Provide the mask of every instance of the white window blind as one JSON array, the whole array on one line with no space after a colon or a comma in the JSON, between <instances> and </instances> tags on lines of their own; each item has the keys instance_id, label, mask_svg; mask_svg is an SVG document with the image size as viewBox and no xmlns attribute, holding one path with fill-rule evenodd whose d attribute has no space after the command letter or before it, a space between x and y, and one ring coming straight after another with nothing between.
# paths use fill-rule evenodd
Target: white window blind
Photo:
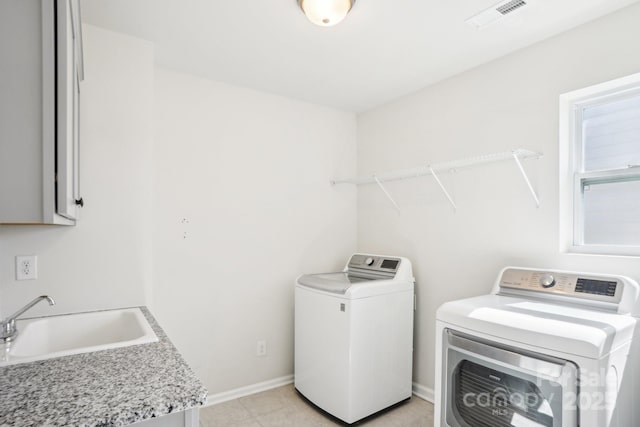
<instances>
[{"instance_id":1,"label":"white window blind","mask_svg":"<svg viewBox=\"0 0 640 427\"><path fill-rule=\"evenodd\" d=\"M584 171L622 168L631 165L640 165L640 94L628 98L584 108L582 116L583 124L584 158Z\"/></svg>"},{"instance_id":2,"label":"white window blind","mask_svg":"<svg viewBox=\"0 0 640 427\"><path fill-rule=\"evenodd\" d=\"M584 244L623 245L640 245L640 177L635 180L605 182L583 180L584 232Z\"/></svg>"}]
</instances>

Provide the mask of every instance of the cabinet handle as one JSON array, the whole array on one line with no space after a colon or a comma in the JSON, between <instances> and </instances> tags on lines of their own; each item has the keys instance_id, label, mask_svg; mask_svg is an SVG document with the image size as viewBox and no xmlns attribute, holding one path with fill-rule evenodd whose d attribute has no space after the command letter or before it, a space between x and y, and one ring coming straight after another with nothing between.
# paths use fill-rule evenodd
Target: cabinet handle
<instances>
[{"instance_id":1,"label":"cabinet handle","mask_svg":"<svg viewBox=\"0 0 640 427\"><path fill-rule=\"evenodd\" d=\"M84 202L82 197L80 198L75 200L75 204L81 206L79 207L84 207Z\"/></svg>"}]
</instances>

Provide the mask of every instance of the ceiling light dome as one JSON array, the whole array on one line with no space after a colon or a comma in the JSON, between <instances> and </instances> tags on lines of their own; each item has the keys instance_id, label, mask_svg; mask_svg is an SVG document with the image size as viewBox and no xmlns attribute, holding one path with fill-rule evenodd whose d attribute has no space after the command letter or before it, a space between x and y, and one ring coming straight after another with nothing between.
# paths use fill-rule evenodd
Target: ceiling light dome
<instances>
[{"instance_id":1,"label":"ceiling light dome","mask_svg":"<svg viewBox=\"0 0 640 427\"><path fill-rule=\"evenodd\" d=\"M344 19L355 2L355 0L297 0L299 5L309 20L313 23L320 26L331 26L335 25Z\"/></svg>"}]
</instances>

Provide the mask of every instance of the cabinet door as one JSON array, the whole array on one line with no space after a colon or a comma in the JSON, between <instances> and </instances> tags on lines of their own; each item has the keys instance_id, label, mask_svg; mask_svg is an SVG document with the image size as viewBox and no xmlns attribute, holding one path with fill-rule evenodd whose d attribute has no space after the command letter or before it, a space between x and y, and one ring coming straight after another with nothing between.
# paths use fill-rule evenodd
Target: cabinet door
<instances>
[{"instance_id":1,"label":"cabinet door","mask_svg":"<svg viewBox=\"0 0 640 427\"><path fill-rule=\"evenodd\" d=\"M57 108L56 163L56 209L58 214L70 219L77 219L78 203L81 199L79 193L79 118L80 82L82 78L81 29L79 19L78 1L72 0L57 0L56 5L57 32L56 51L57 62L56 77L57 90L56 97Z\"/></svg>"}]
</instances>

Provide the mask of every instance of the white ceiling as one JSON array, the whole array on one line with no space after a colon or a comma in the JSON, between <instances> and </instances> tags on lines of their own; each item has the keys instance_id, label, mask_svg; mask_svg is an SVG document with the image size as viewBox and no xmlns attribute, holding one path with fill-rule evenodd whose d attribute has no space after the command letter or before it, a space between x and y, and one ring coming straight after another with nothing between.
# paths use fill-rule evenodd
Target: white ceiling
<instances>
[{"instance_id":1,"label":"white ceiling","mask_svg":"<svg viewBox=\"0 0 640 427\"><path fill-rule=\"evenodd\" d=\"M451 76L631 4L639 0L540 0L505 19L482 30L477 30L465 24L465 19L495 4L498 0L358 0L348 17L335 27L318 27L308 22L298 7L296 0L82 0L83 21L92 24L142 38L156 43L156 62L160 66L235 85L252 88L331 107L358 112L367 110Z\"/></svg>"}]
</instances>

